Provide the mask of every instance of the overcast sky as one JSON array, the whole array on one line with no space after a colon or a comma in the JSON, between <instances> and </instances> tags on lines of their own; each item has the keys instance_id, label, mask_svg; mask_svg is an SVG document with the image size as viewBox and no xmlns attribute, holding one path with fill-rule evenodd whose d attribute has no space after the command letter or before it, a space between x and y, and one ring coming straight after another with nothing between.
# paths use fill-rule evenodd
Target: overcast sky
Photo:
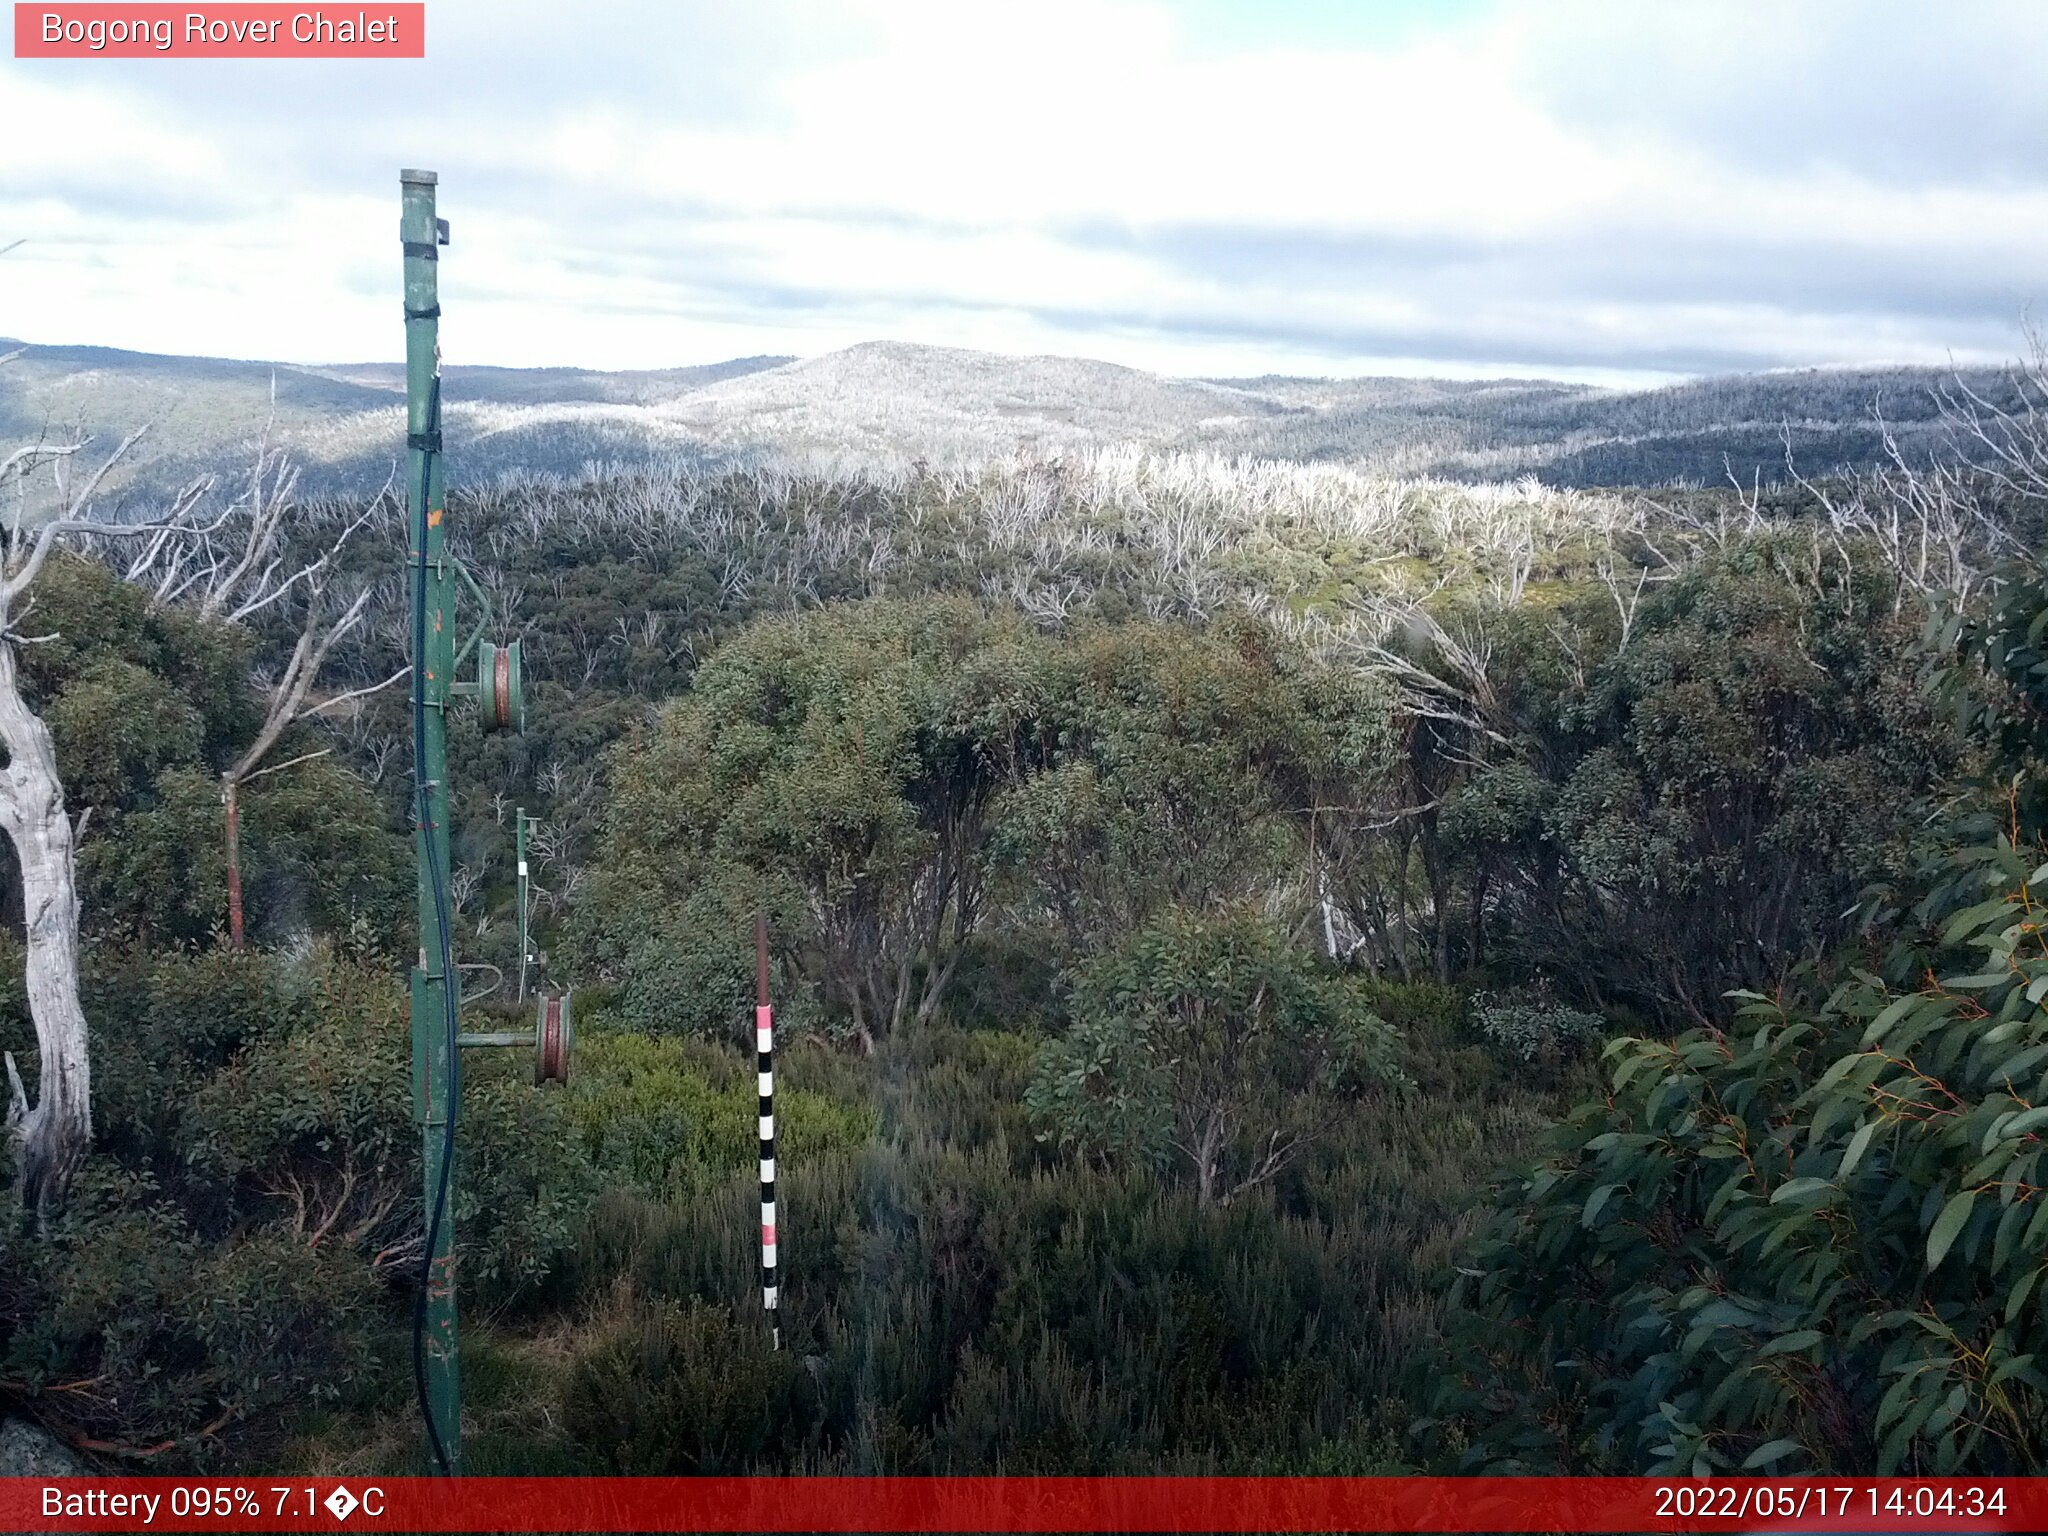
<instances>
[{"instance_id":1,"label":"overcast sky","mask_svg":"<svg viewBox=\"0 0 2048 1536\"><path fill-rule=\"evenodd\" d=\"M1175 373L1518 373L1613 382L1810 363L1994 361L2016 352L2022 310L2048 295L2048 6L2033 0L1867 3L1390 0L1046 0L1001 4L962 0L429 0L427 61L0 60L0 246L0 336L302 362L398 357L397 168L436 168L455 241L443 265L444 351L451 361L653 368L758 353L813 354L876 338L1094 356Z\"/></svg>"}]
</instances>

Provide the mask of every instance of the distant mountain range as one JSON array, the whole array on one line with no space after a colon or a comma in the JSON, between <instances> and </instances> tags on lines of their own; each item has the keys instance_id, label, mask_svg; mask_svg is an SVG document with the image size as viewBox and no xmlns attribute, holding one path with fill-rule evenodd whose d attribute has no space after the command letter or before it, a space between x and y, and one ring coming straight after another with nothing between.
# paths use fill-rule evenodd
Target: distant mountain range
<instances>
[{"instance_id":1,"label":"distant mountain range","mask_svg":"<svg viewBox=\"0 0 2048 1536\"><path fill-rule=\"evenodd\" d=\"M1929 369L1837 369L1731 376L1636 392L1531 380L1175 378L1088 359L1014 356L877 341L815 358L757 357L646 372L449 366L444 379L450 473L471 484L516 471L577 475L591 466L679 456L716 464L815 454L949 463L1020 452L1050 456L1115 444L1302 461L1343 461L1404 475L1490 481L1531 476L1556 486L1647 485L1783 477L1788 432L1802 471L1818 474L1870 462L1883 448L1872 413L1880 407L1909 452L1927 452L1938 433L1932 391L1949 375ZM21 354L0 370L0 442L88 432L107 444L146 424L124 482L137 491L245 462L264 433L290 446L310 485L343 488L382 481L402 447L403 367L390 363L314 366L157 355L86 346L0 344ZM1977 370L1973 387L2002 393L2001 376Z\"/></svg>"}]
</instances>

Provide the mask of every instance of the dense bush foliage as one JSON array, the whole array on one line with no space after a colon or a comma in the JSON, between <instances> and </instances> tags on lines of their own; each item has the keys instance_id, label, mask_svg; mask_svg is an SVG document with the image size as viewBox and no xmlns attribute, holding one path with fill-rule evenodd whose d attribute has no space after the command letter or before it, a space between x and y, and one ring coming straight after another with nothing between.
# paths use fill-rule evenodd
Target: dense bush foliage
<instances>
[{"instance_id":1,"label":"dense bush foliage","mask_svg":"<svg viewBox=\"0 0 2048 1536\"><path fill-rule=\"evenodd\" d=\"M773 668L778 625L813 634L822 653L855 627L848 601L884 597L912 609L943 593L1012 628L1025 619L1054 655L1095 648L1094 668L1045 694L1070 742L1055 774L1013 805L1042 860L1146 899L1151 888L1100 852L1124 835L1135 868L1153 853L1137 835L1202 847L1240 827L1190 796L1250 788L1188 777L1187 761L1269 771L1274 699L1248 699L1222 753L1201 752L1201 721L1173 716L1230 701L1230 677L1171 692L1143 681L1171 670L1176 628L1211 636L1256 611L1270 622L1264 667L1310 673L1291 693L1332 726L1335 754L1282 789L1308 840L1296 875L1322 883L1344 916L1327 947L1409 979L1547 966L1574 992L1695 1022L1725 984L1765 985L1837 936L1835 894L1861 889L1898 828L1847 826L1798 753L1749 752L1783 727L1848 786L1864 756L1908 765L1902 788L1940 771L1944 740L1898 710L1918 703L1911 644L1926 593L1979 578L2000 528L2029 514L1992 483L1947 523L1921 506L1891 518L1883 486L1859 487L1816 520L1812 490L1790 486L1750 499L1700 489L1656 498L1392 480L1352 468L1169 458L1118 449L1071 460L1004 460L957 471L787 464L734 473L676 465L572 480L526 476L459 496L450 517L525 646L534 706L524 738L453 732L459 902L479 960L509 960L513 805L539 813L540 933L560 975L626 967L622 945L638 944L661 1027L724 1028L726 960L701 946L756 902L721 879L673 895L705 905L703 922L672 923L672 901L567 944L557 926L632 849L596 850L612 797L598 769L602 751L639 726L642 746L679 728L649 721L651 699L694 699L699 664L723 651L737 672ZM371 700L347 728L353 761L402 817L404 702L393 693ZM390 673L403 627L391 616L350 639L336 672L364 682ZM1765 881L1702 882L1697 867L1750 849L1798 868L1789 898ZM356 538L347 570L385 572L404 538L392 518ZM988 897L1027 892L1044 871L1019 857L991 863ZM328 537L358 509L326 503L307 509L306 539ZM1651 859L1628 862L1626 828L1652 821ZM1750 911L1719 913L1714 892L1754 888ZM637 876L613 901L621 914L660 886ZM1669 898L1679 941L1639 917ZM1662 764L1693 773L1663 804ZM921 959L913 963L914 1012L935 972ZM1298 739L1280 743L1282 759L1315 758ZM879 662L864 687L896 688Z\"/></svg>"},{"instance_id":2,"label":"dense bush foliage","mask_svg":"<svg viewBox=\"0 0 2048 1536\"><path fill-rule=\"evenodd\" d=\"M1992 614L1963 628L1969 654L1990 660L1995 686L1987 693L1963 676L1937 689L1968 698L1997 773L1985 793L1951 811L1942 846L1874 910L1867 932L1779 994L1749 997L1730 1022L1665 1040L1622 1038L1609 1047L1611 1092L1569 1118L1557 1159L1514 1189L1471 1274L1475 1354L1492 1365L1456 1383L1443 1402L1451 1421L1487 1426L1465 1455L1476 1464L1710 1471L1745 1469L1934 1473L2033 1470L2047 1451L2048 1379L2037 1364L2048 1344L2037 1286L2048 1259L2048 1209L2039 1182L2048 1089L2048 960L2036 913L2045 850L2034 731L2045 684L2029 647L2048 608L2024 580ZM1540 1384L1534 1361L1567 1360L1561 1381Z\"/></svg>"},{"instance_id":3,"label":"dense bush foliage","mask_svg":"<svg viewBox=\"0 0 2048 1536\"><path fill-rule=\"evenodd\" d=\"M576 962L619 979L629 1013L648 1027L722 1031L744 1018L746 914L765 901L776 920L799 1011L869 1035L936 1010L976 935L1022 936L1072 959L1131 932L1161 910L1253 901L1323 928L1326 949L1407 977L1544 972L1578 1005L1628 1005L1674 1023L1699 1023L1730 987L1775 987L1845 933L1865 888L1911 863L1924 819L1915 807L1960 750L1922 684L1916 609L1882 566L1812 561L1812 541L1772 533L1730 545L1647 595L1622 623L1605 592L1572 597L1545 614L1452 606L1417 637L1389 637L1382 664L1309 648L1255 622L1083 624L1051 636L956 603L873 601L755 625L718 651L686 694L621 748L599 864L577 918Z\"/></svg>"},{"instance_id":4,"label":"dense bush foliage","mask_svg":"<svg viewBox=\"0 0 2048 1536\"><path fill-rule=\"evenodd\" d=\"M2034 586L2014 579L1945 632L1987 668L1928 676L1927 589L1853 521L1697 494L1654 514L1632 500L1107 455L957 474L626 477L506 487L459 509L531 662L533 731L519 738L452 731L458 947L466 962L512 965L513 810L530 809L546 976L578 982L581 1041L570 1088L536 1092L523 1062L476 1055L467 1072L458 1203L473 1467L501 1471L1381 1471L1422 1455L1463 1467L2013 1470L2041 1456L2038 1011L2039 657ZM23 653L86 827L82 851L99 1151L85 1193L46 1238L0 1233L0 1395L104 1454L377 1471L413 1464L405 1337L421 1207L405 1048L404 702L392 691L280 753L325 752L252 784L243 803L253 950L221 950L220 771L251 730L252 687L278 638L180 618L82 560L54 574L44 609L61 638ZM758 1295L750 931L769 914L777 1011L784 1352L768 1351ZM350 679L387 676L400 630L385 614L335 659ZM1611 1075L1535 1174L1516 1165L1599 1070ZM0 1000L0 1045L25 1050L20 996ZM340 568L389 562L374 523Z\"/></svg>"},{"instance_id":5,"label":"dense bush foliage","mask_svg":"<svg viewBox=\"0 0 2048 1536\"><path fill-rule=\"evenodd\" d=\"M1084 953L1164 907L1244 899L1290 876L1303 859L1302 822L1289 791L1336 759L1370 751L1387 701L1366 682L1341 678L1251 623L1204 633L1179 624L1129 622L1056 639L956 602L873 602L754 625L707 662L689 693L620 747L601 858L578 919L576 959L619 980L624 1010L647 1028L730 1032L746 1020L751 910L764 904L795 993L796 1014L840 1021L865 1040L936 1012L972 939L989 927L1036 933L1068 955Z\"/></svg>"},{"instance_id":6,"label":"dense bush foliage","mask_svg":"<svg viewBox=\"0 0 2048 1536\"><path fill-rule=\"evenodd\" d=\"M1361 936L1361 955L1405 974L1451 975L1492 965L1512 975L1546 974L1581 1004L1630 1006L1675 1023L1708 1020L1730 987L1773 988L1845 934L1865 889L1913 863L1924 818L1919 801L1958 759L1958 744L1923 685L1918 609L1882 566L1849 560L1815 563L1810 539L1780 531L1733 543L1645 593L1623 623L1607 593L1585 593L1546 613L1446 614L1451 641L1416 648L1443 691L1436 713L1415 721L1400 768L1357 789L1322 819L1332 886Z\"/></svg>"},{"instance_id":7,"label":"dense bush foliage","mask_svg":"<svg viewBox=\"0 0 2048 1536\"><path fill-rule=\"evenodd\" d=\"M421 1200L418 1132L412 1121L403 987L397 977L328 958L302 962L256 953L165 954L107 949L96 955L86 992L99 1043L97 1128L105 1156L92 1191L67 1212L47 1243L8 1231L0 1303L0 1385L27 1395L71 1434L128 1452L162 1446L182 1459L216 1454L230 1429L244 1446L271 1444L302 1408L375 1390L404 1354L394 1305L417 1271ZM479 1063L470 1076L461 1128L463 1271L473 1301L498 1306L534 1291L563 1260L594 1182L558 1105L497 1064ZM0 1041L19 1055L31 1036L17 996L0 1015Z\"/></svg>"},{"instance_id":8,"label":"dense bush foliage","mask_svg":"<svg viewBox=\"0 0 2048 1536\"><path fill-rule=\"evenodd\" d=\"M1444 1277L1474 1218L1479 1169L1534 1137L1551 1101L1522 1090L1510 1065L1471 1045L1461 1017L1427 989L1381 986L1374 1006L1404 1034L1403 1066L1442 1109L1418 1127L1410 1105L1382 1093L1358 1100L1312 1156L1289 1163L1258 1198L1213 1205L1139 1167L1102 1168L1042 1143L1024 1103L1037 1043L1027 1036L939 1024L886 1039L866 1058L812 1042L792 1050L779 1071L778 1122L790 1149L780 1162L778 1218L784 1236L783 1353L770 1353L755 1283L748 1105L719 1103L733 1055L690 1041L598 1035L605 1071L659 1059L679 1085L663 1102L701 1105L697 1146L730 1136L731 1147L649 1183L617 1182L597 1205L575 1261L582 1304L573 1356L543 1382L521 1381L522 1400L479 1404L480 1415L506 1414L508 1433L472 1447L484 1466L562 1465L594 1471L1123 1472L1207 1469L1373 1471L1399 1467L1413 1372L1439 1343Z\"/></svg>"},{"instance_id":9,"label":"dense bush foliage","mask_svg":"<svg viewBox=\"0 0 2048 1536\"><path fill-rule=\"evenodd\" d=\"M99 1169L42 1241L10 1234L0 1265L0 1328L6 1332L0 1367L8 1393L31 1399L45 1420L82 1447L130 1457L170 1453L173 1463L218 1457L228 1434L247 1447L276 1447L286 1426L309 1406L355 1397L375 1370L381 1335L378 1281L365 1264L335 1261L285 1226L262 1224L226 1233L195 1220L146 1175Z\"/></svg>"},{"instance_id":10,"label":"dense bush foliage","mask_svg":"<svg viewBox=\"0 0 2048 1536\"><path fill-rule=\"evenodd\" d=\"M1360 1092L1399 1079L1393 1036L1365 1006L1352 981L1324 973L1313 960L1255 918L1211 919L1170 912L1081 968L1074 985L1073 1024L1064 1039L1041 1050L1027 1101L1043 1137L1096 1154L1107 1165L1191 1173L1201 1203L1226 1202L1270 1182L1333 1129Z\"/></svg>"},{"instance_id":11,"label":"dense bush foliage","mask_svg":"<svg viewBox=\"0 0 2048 1536\"><path fill-rule=\"evenodd\" d=\"M259 656L259 635L160 604L94 560L59 557L38 580L32 630L54 637L22 650L27 687L52 731L72 813L86 817L78 857L83 912L91 928L156 944L202 944L227 923L225 834L219 775L245 749L262 721L249 675ZM406 845L362 780L330 757L319 757L254 781L242 795L244 885L254 941L275 943L352 929L383 953L400 954L411 888ZM303 726L277 760L320 749ZM9 850L8 901L19 907Z\"/></svg>"},{"instance_id":12,"label":"dense bush foliage","mask_svg":"<svg viewBox=\"0 0 2048 1536\"><path fill-rule=\"evenodd\" d=\"M1551 1066L1580 1055L1607 1033L1606 1021L1600 1015L1559 1002L1547 986L1540 984L1503 992L1479 992L1470 999L1473 1022L1480 1036L1493 1046L1531 1066Z\"/></svg>"},{"instance_id":13,"label":"dense bush foliage","mask_svg":"<svg viewBox=\"0 0 2048 1536\"><path fill-rule=\"evenodd\" d=\"M577 1057L576 1086L567 1109L588 1160L608 1184L667 1191L723 1184L759 1152L757 1077L738 1054L698 1041L626 1031L591 1033ZM847 1151L866 1143L875 1132L877 1117L871 1107L796 1086L784 1086L777 1096L778 1148L791 1164Z\"/></svg>"},{"instance_id":14,"label":"dense bush foliage","mask_svg":"<svg viewBox=\"0 0 2048 1536\"><path fill-rule=\"evenodd\" d=\"M797 974L864 1039L931 1012L978 917L987 802L1031 721L1006 640L1022 639L961 604L916 607L868 606L791 620L766 621L723 650L649 734L626 744L592 908L607 914L613 940L586 951L599 966L612 957L629 1009L656 1026L730 1029L745 1016L753 905L766 904Z\"/></svg>"},{"instance_id":15,"label":"dense bush foliage","mask_svg":"<svg viewBox=\"0 0 2048 1536\"><path fill-rule=\"evenodd\" d=\"M662 1301L631 1304L624 1318L609 1322L580 1354L563 1395L564 1426L577 1441L597 1452L612 1475L737 1474L769 1462L804 1418L805 1369L792 1354L764 1349L758 1328L741 1323L726 1309L695 1301L686 1306Z\"/></svg>"}]
</instances>

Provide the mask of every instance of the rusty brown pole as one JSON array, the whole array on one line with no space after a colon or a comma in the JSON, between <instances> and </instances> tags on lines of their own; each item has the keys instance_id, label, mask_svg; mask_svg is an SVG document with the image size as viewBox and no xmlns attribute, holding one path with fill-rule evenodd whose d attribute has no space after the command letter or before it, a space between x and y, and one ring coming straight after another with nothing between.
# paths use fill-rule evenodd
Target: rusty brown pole
<instances>
[{"instance_id":1,"label":"rusty brown pole","mask_svg":"<svg viewBox=\"0 0 2048 1536\"><path fill-rule=\"evenodd\" d=\"M237 782L230 780L224 788L226 855L226 874L231 947L238 952L244 948L244 917L243 890L239 857L239 815Z\"/></svg>"}]
</instances>

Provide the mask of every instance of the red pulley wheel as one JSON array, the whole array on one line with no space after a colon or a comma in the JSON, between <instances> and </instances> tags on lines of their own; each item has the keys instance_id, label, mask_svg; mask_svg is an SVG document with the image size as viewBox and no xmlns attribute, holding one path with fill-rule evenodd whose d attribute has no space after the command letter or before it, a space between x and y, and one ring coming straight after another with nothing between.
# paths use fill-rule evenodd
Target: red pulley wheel
<instances>
[{"instance_id":1,"label":"red pulley wheel","mask_svg":"<svg viewBox=\"0 0 2048 1536\"><path fill-rule=\"evenodd\" d=\"M542 999L537 1022L537 1042L535 1080L537 1084L549 1082L567 1083L569 1072L569 1061L573 1035L569 999L566 994L560 997Z\"/></svg>"},{"instance_id":2,"label":"red pulley wheel","mask_svg":"<svg viewBox=\"0 0 2048 1536\"><path fill-rule=\"evenodd\" d=\"M501 646L487 641L480 644L477 689L480 725L486 732L507 730L517 733L524 730L523 685L519 642L515 640Z\"/></svg>"},{"instance_id":3,"label":"red pulley wheel","mask_svg":"<svg viewBox=\"0 0 2048 1536\"><path fill-rule=\"evenodd\" d=\"M511 658L508 648L495 648L492 685L493 691L493 724L500 729L510 728L512 722L511 679Z\"/></svg>"}]
</instances>

